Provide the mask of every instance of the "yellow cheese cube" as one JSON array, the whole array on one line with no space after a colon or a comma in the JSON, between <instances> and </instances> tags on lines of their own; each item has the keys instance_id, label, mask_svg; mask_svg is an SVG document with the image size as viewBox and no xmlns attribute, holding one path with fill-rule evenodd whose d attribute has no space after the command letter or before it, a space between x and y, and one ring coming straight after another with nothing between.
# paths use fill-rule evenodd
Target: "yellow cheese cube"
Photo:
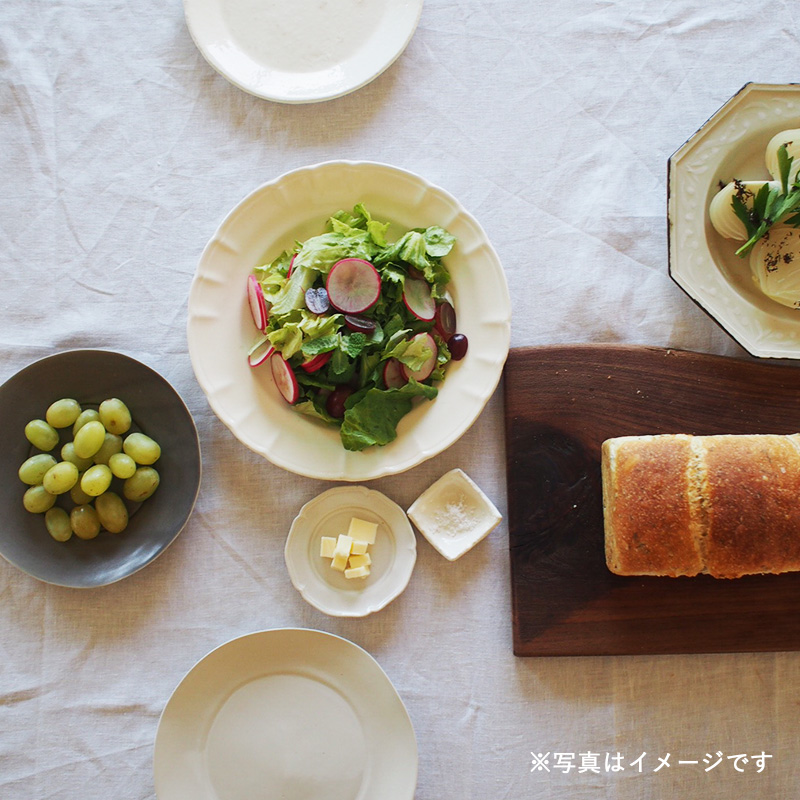
<instances>
[{"instance_id":1,"label":"yellow cheese cube","mask_svg":"<svg viewBox=\"0 0 800 800\"><path fill-rule=\"evenodd\" d=\"M367 542L369 544L375 544L377 528L377 523L366 521L353 516L350 523L348 534L354 540Z\"/></svg>"},{"instance_id":2,"label":"yellow cheese cube","mask_svg":"<svg viewBox=\"0 0 800 800\"><path fill-rule=\"evenodd\" d=\"M354 568L362 566L370 566L372 562L371 561L371 557L368 553L361 555L355 555L351 554L349 558L348 565L349 568Z\"/></svg>"},{"instance_id":3,"label":"yellow cheese cube","mask_svg":"<svg viewBox=\"0 0 800 800\"><path fill-rule=\"evenodd\" d=\"M346 569L344 572L345 577L349 579L358 578L365 578L370 574L370 570L369 566L362 566Z\"/></svg>"},{"instance_id":4,"label":"yellow cheese cube","mask_svg":"<svg viewBox=\"0 0 800 800\"><path fill-rule=\"evenodd\" d=\"M351 549L351 554L356 555L361 555L366 554L370 543L363 541L355 541L354 539Z\"/></svg>"},{"instance_id":5,"label":"yellow cheese cube","mask_svg":"<svg viewBox=\"0 0 800 800\"><path fill-rule=\"evenodd\" d=\"M336 541L332 560L331 567L339 571L345 571L350 554L350 550L352 545L352 539L349 535L340 534Z\"/></svg>"},{"instance_id":6,"label":"yellow cheese cube","mask_svg":"<svg viewBox=\"0 0 800 800\"><path fill-rule=\"evenodd\" d=\"M326 558L333 558L337 539L333 537L322 536L320 544L320 556Z\"/></svg>"}]
</instances>

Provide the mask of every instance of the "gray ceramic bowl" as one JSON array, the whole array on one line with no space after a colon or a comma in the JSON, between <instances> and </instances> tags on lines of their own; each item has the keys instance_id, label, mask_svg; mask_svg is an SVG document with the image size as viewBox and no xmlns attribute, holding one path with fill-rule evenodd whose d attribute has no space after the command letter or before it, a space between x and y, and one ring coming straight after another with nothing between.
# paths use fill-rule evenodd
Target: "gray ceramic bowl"
<instances>
[{"instance_id":1,"label":"gray ceramic bowl","mask_svg":"<svg viewBox=\"0 0 800 800\"><path fill-rule=\"evenodd\" d=\"M100 350L74 350L47 357L24 368L0 387L0 501L4 521L0 531L0 554L12 564L37 579L57 585L80 588L97 587L119 581L150 563L178 536L191 514L200 486L201 460L198 436L191 414L173 387L154 370L126 355ZM26 487L19 479L17 472L24 459L36 452L24 436L24 425L33 418L43 418L48 405L63 397L73 397L83 405L95 405L112 396L122 399L132 412L133 426L160 442L162 454L156 465L162 481L152 498L137 506L129 505L130 521L124 533L113 535L104 531L88 542L73 536L67 543L54 542L45 528L43 515L31 514L23 508L22 499ZM72 506L68 494L57 502L68 509ZM71 429L64 429L62 440L71 440Z\"/></svg>"}]
</instances>

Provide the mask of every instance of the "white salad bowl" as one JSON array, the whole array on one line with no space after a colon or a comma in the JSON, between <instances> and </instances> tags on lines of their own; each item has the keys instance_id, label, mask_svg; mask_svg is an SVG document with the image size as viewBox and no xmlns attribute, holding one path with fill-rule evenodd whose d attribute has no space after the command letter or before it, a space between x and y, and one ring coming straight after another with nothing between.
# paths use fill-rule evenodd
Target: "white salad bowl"
<instances>
[{"instance_id":1,"label":"white salad bowl","mask_svg":"<svg viewBox=\"0 0 800 800\"><path fill-rule=\"evenodd\" d=\"M785 129L800 127L800 84L781 85L749 83L724 105L683 145L669 159L668 182L669 270L674 281L732 336L737 342L755 357L800 358L800 311L780 304L763 293L752 279L748 258L740 258L735 253L741 242L724 238L716 232L710 221L709 204L721 186L733 180L770 180L765 163L765 149L773 135Z\"/></svg>"},{"instance_id":2,"label":"white salad bowl","mask_svg":"<svg viewBox=\"0 0 800 800\"><path fill-rule=\"evenodd\" d=\"M505 276L497 255L478 222L447 192L408 171L379 163L334 161L294 170L255 190L229 213L202 253L189 295L188 344L194 372L215 413L245 445L282 468L309 477L329 480L362 481L402 472L442 452L464 434L479 415L498 384L509 348L511 307ZM257 337L246 297L246 279L255 266L275 259L281 252L322 231L327 218L340 209L350 209L361 201L377 220L391 221L390 240L411 228L438 225L450 231L458 241L444 261L451 274L449 292L457 314L459 331L467 336L470 350L462 361L450 363L436 399L419 403L399 422L396 439L388 445L351 453L342 447L338 429L299 413L280 396L268 364L252 369L246 356Z\"/></svg>"}]
</instances>

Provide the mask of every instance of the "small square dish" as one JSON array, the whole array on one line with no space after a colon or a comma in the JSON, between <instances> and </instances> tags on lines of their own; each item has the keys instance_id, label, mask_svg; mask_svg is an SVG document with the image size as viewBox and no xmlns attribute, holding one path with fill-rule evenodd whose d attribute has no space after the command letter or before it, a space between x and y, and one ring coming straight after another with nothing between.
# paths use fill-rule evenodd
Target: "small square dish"
<instances>
[{"instance_id":1,"label":"small square dish","mask_svg":"<svg viewBox=\"0 0 800 800\"><path fill-rule=\"evenodd\" d=\"M489 534L502 521L502 516L488 497L461 469L456 468L445 474L425 491L409 508L408 515L423 535L440 554L452 561L461 557Z\"/></svg>"},{"instance_id":2,"label":"small square dish","mask_svg":"<svg viewBox=\"0 0 800 800\"><path fill-rule=\"evenodd\" d=\"M410 579L416 559L416 538L405 512L395 503L380 492L361 486L342 486L325 491L304 505L292 524L285 546L285 559L291 582L307 602L328 615L343 617L361 617L380 610L402 593ZM321 554L322 540L347 535L354 517L371 527L375 524L374 543L368 545L369 569L366 577L347 578L344 571L332 568L332 559Z\"/></svg>"}]
</instances>

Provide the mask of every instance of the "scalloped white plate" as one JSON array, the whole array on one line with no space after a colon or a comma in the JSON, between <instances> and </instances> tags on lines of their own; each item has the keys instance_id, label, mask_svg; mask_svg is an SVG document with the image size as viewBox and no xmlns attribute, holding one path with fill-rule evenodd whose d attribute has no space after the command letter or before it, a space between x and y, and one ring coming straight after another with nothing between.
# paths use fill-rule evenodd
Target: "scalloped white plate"
<instances>
[{"instance_id":1,"label":"scalloped white plate","mask_svg":"<svg viewBox=\"0 0 800 800\"><path fill-rule=\"evenodd\" d=\"M329 615L344 617L361 617L380 610L402 593L409 581L416 561L416 539L407 516L397 504L381 493L362 486L344 486L327 490L304 505L292 524L285 546L285 560L292 583L307 602ZM372 562L370 575L363 579L348 579L330 567L330 560L320 556L320 541L323 536L337 537L340 533L346 533L353 516L378 524L375 544L368 547Z\"/></svg>"},{"instance_id":2,"label":"scalloped white plate","mask_svg":"<svg viewBox=\"0 0 800 800\"><path fill-rule=\"evenodd\" d=\"M780 304L763 294L752 280L748 258L741 259L734 254L739 243L721 237L711 225L708 208L719 187L735 178L746 180L770 179L764 158L767 142L779 131L800 126L800 85L748 83L717 112L669 159L668 206L669 242L669 269L671 277L735 339L755 357L800 358L800 312Z\"/></svg>"},{"instance_id":3,"label":"scalloped white plate","mask_svg":"<svg viewBox=\"0 0 800 800\"><path fill-rule=\"evenodd\" d=\"M361 481L402 472L443 451L465 433L481 412L499 382L509 347L511 306L505 276L498 257L480 225L450 194L410 172L379 163L334 161L298 169L260 187L232 210L203 251L189 296L188 345L195 374L215 413L245 445L284 469L315 479ZM419 404L399 423L397 440L386 446L350 453L342 447L338 430L298 413L280 397L268 366L251 370L246 353L257 337L245 296L246 278L255 265L272 259L296 242L320 233L327 218L341 208L351 208L361 200L376 218L394 223L389 236L398 236L408 228L440 225L457 236L457 245L444 261L451 272L450 292L458 315L458 329L469 338L469 352L463 360L451 364L436 400Z\"/></svg>"},{"instance_id":4,"label":"scalloped white plate","mask_svg":"<svg viewBox=\"0 0 800 800\"><path fill-rule=\"evenodd\" d=\"M252 800L262 798L333 800L413 800L418 768L417 745L411 721L399 695L375 659L354 643L329 633L306 629L274 629L252 633L229 641L209 653L188 672L169 699L160 718L154 747L154 778L158 800Z\"/></svg>"},{"instance_id":5,"label":"scalloped white plate","mask_svg":"<svg viewBox=\"0 0 800 800\"><path fill-rule=\"evenodd\" d=\"M184 0L184 10L188 28L196 45L209 64L234 85L258 97L284 103L309 103L332 99L354 91L377 77L399 57L413 36L421 14L423 0L370 0L366 2L331 0L266 0Z\"/></svg>"}]
</instances>

